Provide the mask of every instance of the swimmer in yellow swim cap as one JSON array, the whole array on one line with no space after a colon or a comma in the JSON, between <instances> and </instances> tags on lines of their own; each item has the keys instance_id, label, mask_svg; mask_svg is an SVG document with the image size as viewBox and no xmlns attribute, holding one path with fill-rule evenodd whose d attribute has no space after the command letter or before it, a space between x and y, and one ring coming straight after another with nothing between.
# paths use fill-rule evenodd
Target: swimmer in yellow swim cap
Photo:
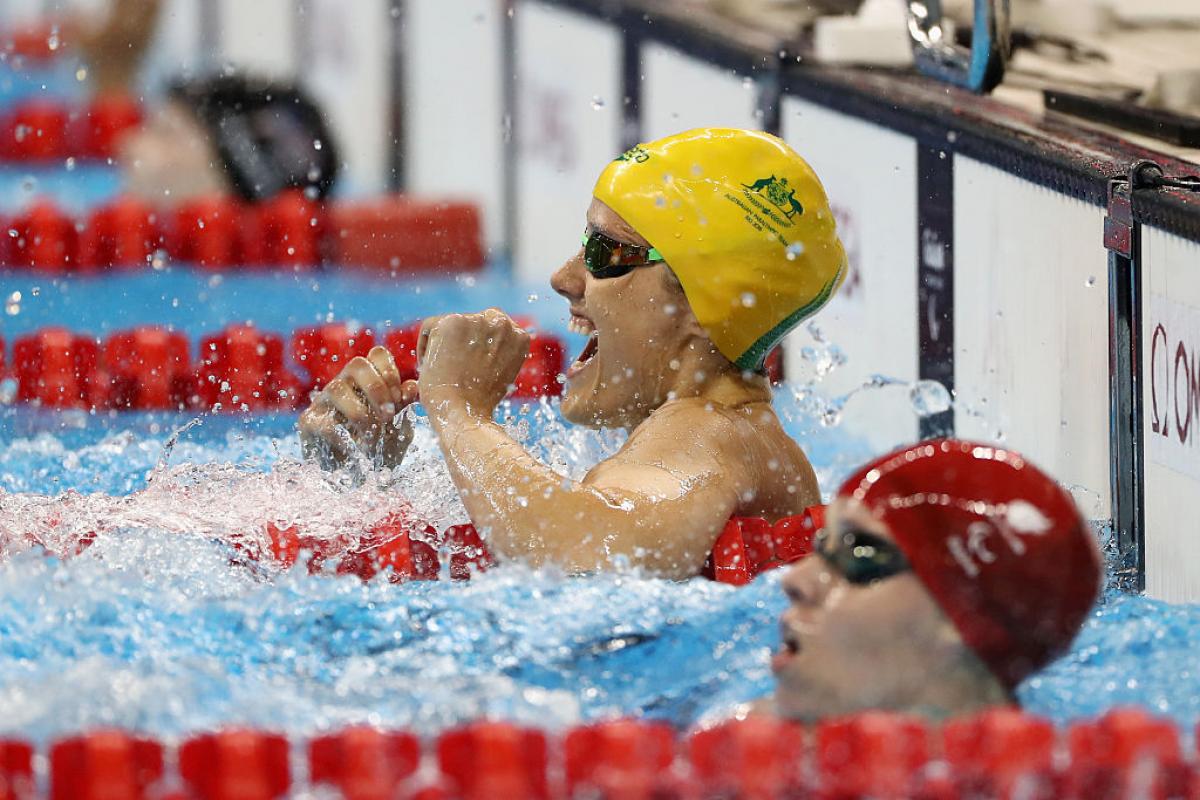
<instances>
[{"instance_id":1,"label":"swimmer in yellow swim cap","mask_svg":"<svg viewBox=\"0 0 1200 800\"><path fill-rule=\"evenodd\" d=\"M629 430L626 445L576 483L568 481L534 458L492 418L528 351L529 336L501 311L448 315L427 319L421 333L419 393L468 512L497 556L580 571L607 568L616 559L669 578L697 575L725 522L734 514L780 519L820 500L814 473L799 446L785 434L774 412L763 360L785 334L829 300L845 276L846 260L824 192L811 168L780 139L758 131L701 128L634 147L607 166L596 184L579 250L552 276L551 286L569 302L571 328L590 339L568 371L562 410L569 422ZM326 388L300 422L306 442L335 441L329 420L340 417L374 443L392 418L376 408L396 408L412 396L412 386L400 386L378 356L349 363L341 387Z\"/></svg>"}]
</instances>

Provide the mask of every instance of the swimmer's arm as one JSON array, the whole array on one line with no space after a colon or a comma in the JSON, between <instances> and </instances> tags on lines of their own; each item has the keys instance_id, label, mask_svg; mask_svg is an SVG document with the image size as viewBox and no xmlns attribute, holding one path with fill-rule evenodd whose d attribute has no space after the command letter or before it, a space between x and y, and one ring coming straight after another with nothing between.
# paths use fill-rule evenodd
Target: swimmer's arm
<instances>
[{"instance_id":1,"label":"swimmer's arm","mask_svg":"<svg viewBox=\"0 0 1200 800\"><path fill-rule=\"evenodd\" d=\"M474 415L464 406L434 421L451 473L469 513L497 555L537 565L553 563L573 572L607 568L615 556L665 577L680 578L698 574L715 538L737 506L742 470L731 468L730 454L722 452L730 440L723 420L664 410L645 431L636 432L620 453L594 468L581 483L567 480L533 458L494 421Z\"/></svg>"}]
</instances>

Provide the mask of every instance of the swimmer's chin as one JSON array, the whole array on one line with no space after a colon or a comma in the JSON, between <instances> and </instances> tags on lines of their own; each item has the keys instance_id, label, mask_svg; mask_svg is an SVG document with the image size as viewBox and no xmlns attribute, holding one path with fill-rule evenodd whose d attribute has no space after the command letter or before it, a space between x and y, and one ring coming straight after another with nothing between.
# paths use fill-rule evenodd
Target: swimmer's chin
<instances>
[{"instance_id":1,"label":"swimmer's chin","mask_svg":"<svg viewBox=\"0 0 1200 800\"><path fill-rule=\"evenodd\" d=\"M604 413L587 400L591 398L580 398L569 385L560 405L560 411L564 419L573 424L585 427L600 429L614 426Z\"/></svg>"}]
</instances>

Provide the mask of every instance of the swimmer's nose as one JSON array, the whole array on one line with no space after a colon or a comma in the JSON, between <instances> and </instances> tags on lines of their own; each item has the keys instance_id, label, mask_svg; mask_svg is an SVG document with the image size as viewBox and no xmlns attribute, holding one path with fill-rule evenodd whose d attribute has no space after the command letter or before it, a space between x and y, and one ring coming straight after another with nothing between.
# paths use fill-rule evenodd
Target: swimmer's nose
<instances>
[{"instance_id":1,"label":"swimmer's nose","mask_svg":"<svg viewBox=\"0 0 1200 800\"><path fill-rule=\"evenodd\" d=\"M582 260L582 249L569 259L557 270L552 275L550 281L552 287L558 294L571 301L581 299L584 293L585 282L585 272Z\"/></svg>"},{"instance_id":2,"label":"swimmer's nose","mask_svg":"<svg viewBox=\"0 0 1200 800\"><path fill-rule=\"evenodd\" d=\"M812 555L789 568L781 583L783 590L794 606L815 606L821 603L832 582L825 566L819 557Z\"/></svg>"}]
</instances>

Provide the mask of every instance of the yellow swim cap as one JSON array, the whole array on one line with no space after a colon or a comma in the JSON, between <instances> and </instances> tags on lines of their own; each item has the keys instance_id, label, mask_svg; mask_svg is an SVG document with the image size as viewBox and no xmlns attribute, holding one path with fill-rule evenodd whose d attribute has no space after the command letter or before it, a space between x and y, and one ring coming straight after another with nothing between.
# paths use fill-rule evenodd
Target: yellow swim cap
<instances>
[{"instance_id":1,"label":"yellow swim cap","mask_svg":"<svg viewBox=\"0 0 1200 800\"><path fill-rule=\"evenodd\" d=\"M680 282L694 314L720 352L743 369L760 369L768 352L796 325L819 310L833 295L846 275L846 258L823 187L809 165L782 140L763 132L705 127L630 148L605 169L598 180L593 194L627 221L661 253Z\"/></svg>"}]
</instances>

